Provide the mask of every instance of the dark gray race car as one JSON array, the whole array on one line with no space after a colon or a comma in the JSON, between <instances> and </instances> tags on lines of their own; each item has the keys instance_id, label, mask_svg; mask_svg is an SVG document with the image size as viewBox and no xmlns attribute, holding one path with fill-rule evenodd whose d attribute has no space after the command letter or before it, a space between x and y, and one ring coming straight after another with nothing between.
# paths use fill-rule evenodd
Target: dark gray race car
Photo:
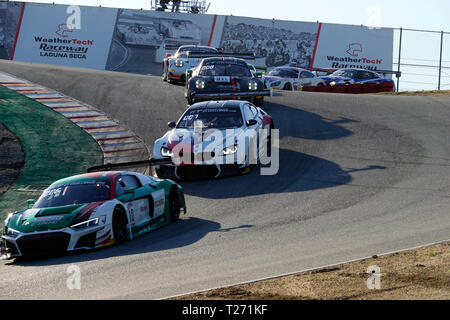
<instances>
[{"instance_id":1,"label":"dark gray race car","mask_svg":"<svg viewBox=\"0 0 450 320\"><path fill-rule=\"evenodd\" d=\"M187 76L185 96L190 105L200 101L234 99L247 100L259 107L264 106L264 96L270 96L270 91L265 89L263 81L252 73L247 63L244 59L233 57L211 57L203 59L199 66L193 70L187 70Z\"/></svg>"}]
</instances>

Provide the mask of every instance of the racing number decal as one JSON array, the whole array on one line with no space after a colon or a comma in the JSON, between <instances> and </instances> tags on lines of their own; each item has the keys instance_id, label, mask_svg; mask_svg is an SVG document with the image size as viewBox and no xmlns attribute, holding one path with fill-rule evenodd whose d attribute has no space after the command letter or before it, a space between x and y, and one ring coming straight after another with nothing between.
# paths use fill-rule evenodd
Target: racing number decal
<instances>
[{"instance_id":1,"label":"racing number decal","mask_svg":"<svg viewBox=\"0 0 450 320\"><path fill-rule=\"evenodd\" d=\"M153 219L154 219L164 214L165 200L165 194L164 190L159 190L155 192L154 192L151 194L154 200L154 210Z\"/></svg>"},{"instance_id":2,"label":"racing number decal","mask_svg":"<svg viewBox=\"0 0 450 320\"><path fill-rule=\"evenodd\" d=\"M149 205L149 199L146 198L134 201L128 203L127 206L130 218L131 227L141 224L145 222L150 221L149 210L150 206Z\"/></svg>"}]
</instances>

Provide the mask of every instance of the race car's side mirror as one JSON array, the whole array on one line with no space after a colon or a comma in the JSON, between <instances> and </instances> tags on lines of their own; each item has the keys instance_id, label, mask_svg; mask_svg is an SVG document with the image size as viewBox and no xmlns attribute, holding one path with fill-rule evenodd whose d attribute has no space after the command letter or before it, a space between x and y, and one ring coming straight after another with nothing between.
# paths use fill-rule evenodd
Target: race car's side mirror
<instances>
[{"instance_id":1,"label":"race car's side mirror","mask_svg":"<svg viewBox=\"0 0 450 320\"><path fill-rule=\"evenodd\" d=\"M174 121L170 121L169 123L168 121L168 127L173 129L174 128L176 127L176 123Z\"/></svg>"},{"instance_id":2,"label":"race car's side mirror","mask_svg":"<svg viewBox=\"0 0 450 320\"><path fill-rule=\"evenodd\" d=\"M248 120L247 122L247 126L253 126L257 124L257 121L253 119L252 120Z\"/></svg>"},{"instance_id":3,"label":"race car's side mirror","mask_svg":"<svg viewBox=\"0 0 450 320\"><path fill-rule=\"evenodd\" d=\"M31 209L36 202L37 201L33 199L29 199L28 201L27 199L27 205L28 209Z\"/></svg>"}]
</instances>

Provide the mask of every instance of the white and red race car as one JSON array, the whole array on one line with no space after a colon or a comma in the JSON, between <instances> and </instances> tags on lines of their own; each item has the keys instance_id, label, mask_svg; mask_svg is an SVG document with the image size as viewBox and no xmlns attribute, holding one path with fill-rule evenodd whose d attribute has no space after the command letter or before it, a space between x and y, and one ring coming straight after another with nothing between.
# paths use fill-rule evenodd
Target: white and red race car
<instances>
[{"instance_id":1,"label":"white and red race car","mask_svg":"<svg viewBox=\"0 0 450 320\"><path fill-rule=\"evenodd\" d=\"M156 161L162 161L163 165L154 165L155 173L161 178L168 178L180 180L205 179L237 175L247 173L252 165L258 164L262 157L271 154L271 140L274 124L272 117L260 108L247 101L239 100L230 100L226 101L209 101L201 102L191 105L178 121L168 123L170 130L161 138L157 140L154 145L153 156Z\"/></svg>"},{"instance_id":2,"label":"white and red race car","mask_svg":"<svg viewBox=\"0 0 450 320\"><path fill-rule=\"evenodd\" d=\"M324 81L313 73L307 70L301 68L293 67L279 67L272 70L266 75L263 76L263 79L267 88L271 90L280 90L297 91L301 90L303 86L321 86L326 85Z\"/></svg>"},{"instance_id":3,"label":"white and red race car","mask_svg":"<svg viewBox=\"0 0 450 320\"><path fill-rule=\"evenodd\" d=\"M184 82L186 75L186 71L192 69L196 68L200 63L202 61L202 57L189 57L188 52L199 54L205 54L209 55L220 54L221 50L213 47L205 46L183 45L185 46L180 46L176 52L173 56L169 54L163 61L163 66L162 77L163 81L174 82ZM166 48L170 48L170 46L166 46Z\"/></svg>"}]
</instances>

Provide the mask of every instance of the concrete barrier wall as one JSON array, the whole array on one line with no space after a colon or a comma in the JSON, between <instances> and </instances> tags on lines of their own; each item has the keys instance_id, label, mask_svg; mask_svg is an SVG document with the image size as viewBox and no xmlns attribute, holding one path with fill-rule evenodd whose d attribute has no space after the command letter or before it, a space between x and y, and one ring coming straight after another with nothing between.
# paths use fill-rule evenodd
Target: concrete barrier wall
<instances>
[{"instance_id":1,"label":"concrete barrier wall","mask_svg":"<svg viewBox=\"0 0 450 320\"><path fill-rule=\"evenodd\" d=\"M161 63L166 54L164 46L188 44L217 46L236 52L255 52L257 60L253 64L270 68L287 65L306 67L327 68L361 67L373 70L388 70L392 69L393 43L393 28L373 29L361 26L273 20L230 16L191 14L81 6L79 12L79 30L70 26L74 12L72 7L63 5L11 2L0 2L0 58L13 60L146 74L161 75Z\"/></svg>"}]
</instances>

